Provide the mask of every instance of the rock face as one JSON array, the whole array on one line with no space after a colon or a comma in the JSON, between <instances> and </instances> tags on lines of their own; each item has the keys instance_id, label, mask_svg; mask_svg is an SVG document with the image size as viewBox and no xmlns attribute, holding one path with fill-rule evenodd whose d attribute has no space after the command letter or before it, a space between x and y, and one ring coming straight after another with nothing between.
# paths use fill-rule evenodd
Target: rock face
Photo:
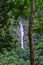
<instances>
[{"instance_id":1,"label":"rock face","mask_svg":"<svg viewBox=\"0 0 43 65\"><path fill-rule=\"evenodd\" d=\"M21 40L22 48L24 47L24 49L27 45L28 41L28 35L27 37L28 29L28 20L22 19L20 22L20 36ZM25 47L25 45L26 45L26 46Z\"/></svg>"},{"instance_id":2,"label":"rock face","mask_svg":"<svg viewBox=\"0 0 43 65\"><path fill-rule=\"evenodd\" d=\"M17 43L18 47L21 47L21 43L22 44L22 48L25 47L27 47L28 41L28 35L27 37L28 29L28 20L24 19L22 19L19 21L19 25L15 27L14 25L13 27L13 31L14 35L18 41L18 45Z\"/></svg>"}]
</instances>

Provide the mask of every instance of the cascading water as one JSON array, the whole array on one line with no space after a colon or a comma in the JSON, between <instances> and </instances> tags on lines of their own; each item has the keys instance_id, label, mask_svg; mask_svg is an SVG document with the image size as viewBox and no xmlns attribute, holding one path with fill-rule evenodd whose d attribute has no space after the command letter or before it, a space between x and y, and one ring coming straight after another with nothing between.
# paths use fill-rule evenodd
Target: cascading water
<instances>
[{"instance_id":1,"label":"cascading water","mask_svg":"<svg viewBox=\"0 0 43 65\"><path fill-rule=\"evenodd\" d=\"M24 41L23 43L24 32L23 25L20 19L20 30L21 42L21 47L23 50L24 47L24 43L23 45Z\"/></svg>"}]
</instances>

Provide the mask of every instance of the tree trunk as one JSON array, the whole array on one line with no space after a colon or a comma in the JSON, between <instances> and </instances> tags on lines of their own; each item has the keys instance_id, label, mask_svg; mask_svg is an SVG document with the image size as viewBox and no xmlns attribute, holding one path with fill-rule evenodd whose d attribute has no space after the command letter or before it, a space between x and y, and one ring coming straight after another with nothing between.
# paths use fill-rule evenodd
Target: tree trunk
<instances>
[{"instance_id":1,"label":"tree trunk","mask_svg":"<svg viewBox=\"0 0 43 65\"><path fill-rule=\"evenodd\" d=\"M32 34L32 30L34 19L35 8L34 7L34 0L30 0L30 7L31 5L30 9L31 11L30 12L29 25L29 31L28 32L29 36L28 34L29 39L29 43L30 51L30 63L31 65L35 65L34 54L34 46Z\"/></svg>"}]
</instances>

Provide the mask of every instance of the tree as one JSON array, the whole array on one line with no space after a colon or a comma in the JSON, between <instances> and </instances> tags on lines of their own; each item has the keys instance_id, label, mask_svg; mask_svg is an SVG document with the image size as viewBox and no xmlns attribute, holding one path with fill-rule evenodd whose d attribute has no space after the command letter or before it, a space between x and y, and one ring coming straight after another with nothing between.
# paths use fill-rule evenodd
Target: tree
<instances>
[{"instance_id":1,"label":"tree","mask_svg":"<svg viewBox=\"0 0 43 65\"><path fill-rule=\"evenodd\" d=\"M30 53L30 61L31 65L35 65L34 58L34 44L32 34L32 30L34 19L34 11L35 13L34 4L34 0L30 0L30 7L31 5L30 10L31 10L30 13L29 26L29 31L28 32L29 36L27 37L29 37L29 41Z\"/></svg>"},{"instance_id":2,"label":"tree","mask_svg":"<svg viewBox=\"0 0 43 65\"><path fill-rule=\"evenodd\" d=\"M13 39L14 39L14 38L10 29L11 25L11 20L10 22L9 15L8 14L10 10L11 10L13 5L11 6L9 5L13 4L11 2L7 0L5 1L6 0L1 0L0 3L0 50L1 52L5 49L9 50L13 45L14 47L14 43L15 43Z\"/></svg>"}]
</instances>

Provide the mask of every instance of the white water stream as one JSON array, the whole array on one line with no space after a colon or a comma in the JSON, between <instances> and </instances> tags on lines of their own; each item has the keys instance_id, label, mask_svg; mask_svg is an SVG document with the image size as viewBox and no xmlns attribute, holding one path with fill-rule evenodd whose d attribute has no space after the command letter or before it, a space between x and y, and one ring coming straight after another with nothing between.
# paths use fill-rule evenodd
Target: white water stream
<instances>
[{"instance_id":1,"label":"white water stream","mask_svg":"<svg viewBox=\"0 0 43 65\"><path fill-rule=\"evenodd\" d=\"M20 34L21 38L20 36L21 43L20 41L21 45L22 50L24 47L24 43L23 41L24 33L23 25L20 19Z\"/></svg>"}]
</instances>

